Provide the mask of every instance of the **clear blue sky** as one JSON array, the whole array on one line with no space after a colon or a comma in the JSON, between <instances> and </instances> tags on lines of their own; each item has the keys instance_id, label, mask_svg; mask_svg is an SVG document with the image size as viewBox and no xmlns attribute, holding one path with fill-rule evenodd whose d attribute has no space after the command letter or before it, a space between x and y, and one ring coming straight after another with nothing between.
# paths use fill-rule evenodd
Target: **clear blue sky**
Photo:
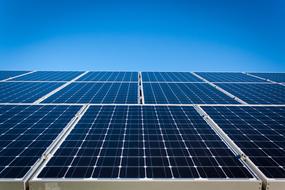
<instances>
[{"instance_id":1,"label":"clear blue sky","mask_svg":"<svg viewBox=\"0 0 285 190\"><path fill-rule=\"evenodd\" d=\"M0 0L0 69L25 70L131 70L154 71L279 71L285 71L285 0L146 0L142 1L136 0L123 1L116 0L9 0Z\"/></svg>"}]
</instances>

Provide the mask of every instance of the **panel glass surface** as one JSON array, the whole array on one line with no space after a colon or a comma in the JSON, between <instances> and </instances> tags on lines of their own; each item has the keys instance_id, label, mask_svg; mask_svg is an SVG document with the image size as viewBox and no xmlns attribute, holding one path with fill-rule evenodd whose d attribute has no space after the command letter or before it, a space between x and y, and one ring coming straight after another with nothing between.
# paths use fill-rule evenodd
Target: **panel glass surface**
<instances>
[{"instance_id":1,"label":"panel glass surface","mask_svg":"<svg viewBox=\"0 0 285 190\"><path fill-rule=\"evenodd\" d=\"M250 73L256 76L271 80L277 82L285 82L285 73Z\"/></svg>"},{"instance_id":2,"label":"panel glass surface","mask_svg":"<svg viewBox=\"0 0 285 190\"><path fill-rule=\"evenodd\" d=\"M46 149L58 135L76 113L80 107L76 106L23 106L1 105L0 108L0 178L23 178L44 152Z\"/></svg>"},{"instance_id":3,"label":"panel glass surface","mask_svg":"<svg viewBox=\"0 0 285 190\"><path fill-rule=\"evenodd\" d=\"M75 78L84 72L70 71L39 71L13 79L13 81L69 81Z\"/></svg>"},{"instance_id":4,"label":"panel glass surface","mask_svg":"<svg viewBox=\"0 0 285 190\"><path fill-rule=\"evenodd\" d=\"M12 77L23 74L29 72L27 71L0 71L0 80L4 80L9 78Z\"/></svg>"},{"instance_id":5,"label":"panel glass surface","mask_svg":"<svg viewBox=\"0 0 285 190\"><path fill-rule=\"evenodd\" d=\"M285 86L284 86L277 84L266 83L250 84L239 84L221 83L216 84L228 92L248 103L251 104L285 104Z\"/></svg>"},{"instance_id":6,"label":"panel glass surface","mask_svg":"<svg viewBox=\"0 0 285 190\"><path fill-rule=\"evenodd\" d=\"M223 130L242 150L268 178L285 178L285 107L202 107L210 116Z\"/></svg>"},{"instance_id":7,"label":"panel glass surface","mask_svg":"<svg viewBox=\"0 0 285 190\"><path fill-rule=\"evenodd\" d=\"M87 74L78 79L78 81L117 81L136 82L138 81L138 72L88 72Z\"/></svg>"},{"instance_id":8,"label":"panel glass surface","mask_svg":"<svg viewBox=\"0 0 285 190\"><path fill-rule=\"evenodd\" d=\"M53 102L54 103L112 103L123 104L127 103L132 104L138 104L138 83L113 83L109 82L103 83L87 83L81 82L79 83L73 83L64 88L48 98L43 102L49 103Z\"/></svg>"},{"instance_id":9,"label":"panel glass surface","mask_svg":"<svg viewBox=\"0 0 285 190\"><path fill-rule=\"evenodd\" d=\"M193 107L165 106L91 106L87 111L40 173L38 178L139 178L229 178L253 178L250 173L199 115Z\"/></svg>"},{"instance_id":10,"label":"panel glass surface","mask_svg":"<svg viewBox=\"0 0 285 190\"><path fill-rule=\"evenodd\" d=\"M57 83L59 82L54 83L44 82L0 82L0 102L3 103L31 103L37 100L55 89L64 84L62 83Z\"/></svg>"},{"instance_id":11,"label":"panel glass surface","mask_svg":"<svg viewBox=\"0 0 285 190\"><path fill-rule=\"evenodd\" d=\"M238 102L206 83L144 83L143 86L145 103L148 104L239 104Z\"/></svg>"},{"instance_id":12,"label":"panel glass surface","mask_svg":"<svg viewBox=\"0 0 285 190\"><path fill-rule=\"evenodd\" d=\"M196 72L198 75L211 82L263 82L265 81L242 73L234 73L212 72Z\"/></svg>"},{"instance_id":13,"label":"panel glass surface","mask_svg":"<svg viewBox=\"0 0 285 190\"><path fill-rule=\"evenodd\" d=\"M192 74L193 73L187 72L142 72L142 78L143 82L203 82L203 81Z\"/></svg>"}]
</instances>

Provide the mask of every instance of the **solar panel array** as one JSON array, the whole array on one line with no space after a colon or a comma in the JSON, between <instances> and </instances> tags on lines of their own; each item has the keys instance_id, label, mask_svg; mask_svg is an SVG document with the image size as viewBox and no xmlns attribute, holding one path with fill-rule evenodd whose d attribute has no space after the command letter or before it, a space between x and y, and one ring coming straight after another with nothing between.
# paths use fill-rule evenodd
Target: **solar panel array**
<instances>
[{"instance_id":1,"label":"solar panel array","mask_svg":"<svg viewBox=\"0 0 285 190\"><path fill-rule=\"evenodd\" d=\"M87 111L39 175L39 178L153 178L250 178L254 177L249 172L207 124L192 107L140 106L92 106Z\"/></svg>"},{"instance_id":2,"label":"solar panel array","mask_svg":"<svg viewBox=\"0 0 285 190\"><path fill-rule=\"evenodd\" d=\"M57 182L57 188L67 189L59 183L77 179L80 184L79 188L84 189L85 178L89 181L132 179L138 182L146 180L178 180L183 179L190 182L194 179L210 179L220 183L231 181L215 187L227 189L237 189L242 184L249 184L242 189L260 188L259 179L266 181L268 186L270 179L278 179L282 181L285 177L285 145L285 114L283 73L213 73L199 72L195 73L185 72L116 72L92 71L88 72L74 71L0 71L0 187L6 188L1 182L17 179L30 183L30 189L41 189L53 186L52 182ZM122 189L136 187L126 185Z\"/></svg>"}]
</instances>

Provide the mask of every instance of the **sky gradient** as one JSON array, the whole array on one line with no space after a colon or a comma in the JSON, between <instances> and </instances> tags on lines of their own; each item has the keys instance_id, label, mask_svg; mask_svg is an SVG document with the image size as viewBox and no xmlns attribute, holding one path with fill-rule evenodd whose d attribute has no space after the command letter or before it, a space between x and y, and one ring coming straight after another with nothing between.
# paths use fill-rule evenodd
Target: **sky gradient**
<instances>
[{"instance_id":1,"label":"sky gradient","mask_svg":"<svg viewBox=\"0 0 285 190\"><path fill-rule=\"evenodd\" d=\"M149 71L247 71L270 72L285 72L285 0L279 0L147 0L141 1L135 0L26 0L0 0L0 70L116 70Z\"/></svg>"}]
</instances>

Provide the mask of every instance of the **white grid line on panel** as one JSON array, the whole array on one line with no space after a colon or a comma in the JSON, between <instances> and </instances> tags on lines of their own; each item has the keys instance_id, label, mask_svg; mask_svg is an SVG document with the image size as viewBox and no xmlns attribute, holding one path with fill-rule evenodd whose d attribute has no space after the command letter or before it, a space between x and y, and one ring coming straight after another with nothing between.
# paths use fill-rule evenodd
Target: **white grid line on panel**
<instances>
[{"instance_id":1,"label":"white grid line on panel","mask_svg":"<svg viewBox=\"0 0 285 190\"><path fill-rule=\"evenodd\" d=\"M88 73L88 71L85 72L80 75L76 77L72 80L64 84L56 89L52 91L46 95L35 101L34 104L38 104L42 102L46 99L62 89L74 82L76 80Z\"/></svg>"},{"instance_id":2,"label":"white grid line on panel","mask_svg":"<svg viewBox=\"0 0 285 190\"><path fill-rule=\"evenodd\" d=\"M125 142L127 129L128 124L127 126L128 119L129 107L127 107L126 116L125 124L124 129L122 144L120 158L119 165L119 169L117 178L119 179L120 177L122 165L124 150L125 146Z\"/></svg>"},{"instance_id":3,"label":"white grid line on panel","mask_svg":"<svg viewBox=\"0 0 285 190\"><path fill-rule=\"evenodd\" d=\"M101 155L101 153L105 143L107 135L108 135L110 128L110 127L112 123L113 115L114 117L116 107L114 107L112 111L112 113L110 117L109 123L106 129L106 133L104 135L104 139L103 137L102 143L99 150L94 166L92 170L92 172L90 176L93 176L98 163L99 159ZM99 116L99 113L98 114Z\"/></svg>"},{"instance_id":4,"label":"white grid line on panel","mask_svg":"<svg viewBox=\"0 0 285 190\"><path fill-rule=\"evenodd\" d=\"M174 178L174 176L173 171L171 166L171 162L170 162L168 150L167 150L165 141L161 126L158 116L158 114L156 108L154 108L155 114L155 115L157 122L160 133L162 140L162 141L166 155L167 160L169 169L170 169L171 174L172 178L173 180Z\"/></svg>"},{"instance_id":5,"label":"white grid line on panel","mask_svg":"<svg viewBox=\"0 0 285 190\"><path fill-rule=\"evenodd\" d=\"M238 106L245 107L250 107L254 106L265 107L284 107L285 105L285 104L144 104L143 106L183 106L187 107L188 106L235 106L240 107ZM85 105L96 106L142 106L142 104L116 104L118 103L109 104L103 103L105 104L89 103L41 103L35 105L57 105L60 106L60 105L73 106L81 106ZM36 104L32 103L0 103L0 107L2 105L34 105Z\"/></svg>"}]
</instances>

